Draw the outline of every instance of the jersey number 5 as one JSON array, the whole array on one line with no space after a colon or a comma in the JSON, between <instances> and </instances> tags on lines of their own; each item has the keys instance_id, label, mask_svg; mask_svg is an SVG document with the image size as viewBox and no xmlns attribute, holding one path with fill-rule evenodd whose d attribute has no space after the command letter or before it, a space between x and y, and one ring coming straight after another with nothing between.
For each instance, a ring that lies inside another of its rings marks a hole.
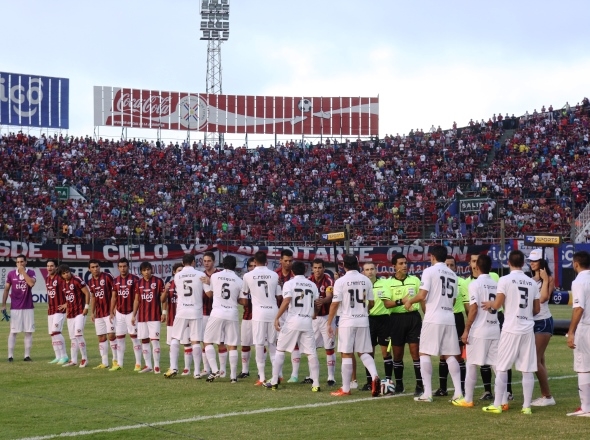
<instances>
[{"instance_id":1,"label":"jersey number 5","mask_svg":"<svg viewBox=\"0 0 590 440\"><path fill-rule=\"evenodd\" d=\"M183 283L184 296L188 297L193 295L192 280L184 280Z\"/></svg>"}]
</instances>

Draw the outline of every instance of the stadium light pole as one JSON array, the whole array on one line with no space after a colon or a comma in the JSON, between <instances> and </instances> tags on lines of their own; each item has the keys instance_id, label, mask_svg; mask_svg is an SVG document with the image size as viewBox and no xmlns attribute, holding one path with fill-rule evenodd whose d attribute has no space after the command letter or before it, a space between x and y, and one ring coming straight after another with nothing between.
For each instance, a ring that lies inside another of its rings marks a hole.
<instances>
[{"instance_id":1,"label":"stadium light pole","mask_svg":"<svg viewBox=\"0 0 590 440\"><path fill-rule=\"evenodd\" d=\"M222 93L222 75L221 52L221 42L229 40L229 0L201 0L201 19L200 28L202 35L200 39L208 41L207 52L206 93L218 95ZM205 145L216 142L216 134L205 132ZM224 140L223 133L218 133L218 139L220 151L223 147ZM209 115L209 107L206 114Z\"/></svg>"}]
</instances>

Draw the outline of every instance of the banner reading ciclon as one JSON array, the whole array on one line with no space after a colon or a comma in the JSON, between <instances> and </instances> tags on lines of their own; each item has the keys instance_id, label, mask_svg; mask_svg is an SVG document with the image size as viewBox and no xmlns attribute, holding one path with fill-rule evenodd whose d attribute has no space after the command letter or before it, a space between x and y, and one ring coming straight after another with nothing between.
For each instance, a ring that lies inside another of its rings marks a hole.
<instances>
[{"instance_id":1,"label":"banner reading ciclon","mask_svg":"<svg viewBox=\"0 0 590 440\"><path fill-rule=\"evenodd\" d=\"M141 128L184 130L229 133L289 134L322 135L355 135L362 136L377 135L379 131L379 98L359 97L285 97L221 95L130 89L102 86L94 86L94 122L96 126L113 126Z\"/></svg>"}]
</instances>

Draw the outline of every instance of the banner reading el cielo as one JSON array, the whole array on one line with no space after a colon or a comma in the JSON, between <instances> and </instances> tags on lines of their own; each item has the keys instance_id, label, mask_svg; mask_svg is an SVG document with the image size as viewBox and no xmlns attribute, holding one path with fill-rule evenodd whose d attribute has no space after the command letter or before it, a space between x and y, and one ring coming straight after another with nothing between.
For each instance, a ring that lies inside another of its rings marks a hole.
<instances>
[{"instance_id":1,"label":"banner reading el cielo","mask_svg":"<svg viewBox=\"0 0 590 440\"><path fill-rule=\"evenodd\" d=\"M94 86L94 126L103 126L182 130L229 133L289 134L320 135L353 135L364 136L377 135L379 131L379 97L288 97L266 96L222 95L133 89L103 86Z\"/></svg>"}]
</instances>

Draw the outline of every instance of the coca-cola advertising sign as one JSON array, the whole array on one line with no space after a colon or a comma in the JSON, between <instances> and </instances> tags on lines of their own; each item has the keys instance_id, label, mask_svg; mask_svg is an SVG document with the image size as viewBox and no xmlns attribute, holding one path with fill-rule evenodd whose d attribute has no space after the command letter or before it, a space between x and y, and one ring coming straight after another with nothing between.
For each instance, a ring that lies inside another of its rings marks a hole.
<instances>
[{"instance_id":1,"label":"coca-cola advertising sign","mask_svg":"<svg viewBox=\"0 0 590 440\"><path fill-rule=\"evenodd\" d=\"M379 131L379 99L366 97L286 97L264 96L222 95L176 92L144 90L96 86L94 90L94 117L96 126L112 126L161 129L188 130L229 133L344 135L356 135L360 136L377 135Z\"/></svg>"}]
</instances>

